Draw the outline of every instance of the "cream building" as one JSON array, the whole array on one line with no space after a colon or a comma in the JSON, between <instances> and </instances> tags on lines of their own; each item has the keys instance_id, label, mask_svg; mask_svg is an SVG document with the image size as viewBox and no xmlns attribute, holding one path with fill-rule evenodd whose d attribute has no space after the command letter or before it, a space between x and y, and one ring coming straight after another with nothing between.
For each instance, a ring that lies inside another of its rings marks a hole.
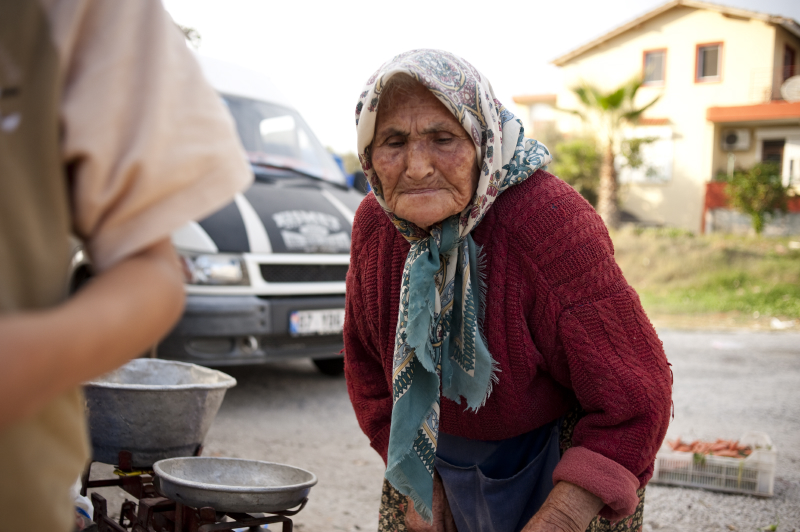
<instances>
[{"instance_id":1,"label":"cream building","mask_svg":"<svg viewBox=\"0 0 800 532\"><path fill-rule=\"evenodd\" d=\"M760 160L780 161L785 181L800 182L800 104L782 100L781 86L789 100L800 100L800 77L784 82L799 73L800 25L791 19L691 0L674 0L554 60L563 75L561 89L555 94L514 97L531 137L541 136L552 126L567 135L580 133L583 126L575 116L559 112L555 108L574 109L581 107L570 89L586 80L606 90L618 87L635 76L643 76L645 82L636 97L639 106L660 95L660 99L626 135L658 139L642 148L647 165L636 171L620 171L622 208L642 221L701 231L706 184L719 172L727 172L730 165L745 168Z\"/></svg>"}]
</instances>

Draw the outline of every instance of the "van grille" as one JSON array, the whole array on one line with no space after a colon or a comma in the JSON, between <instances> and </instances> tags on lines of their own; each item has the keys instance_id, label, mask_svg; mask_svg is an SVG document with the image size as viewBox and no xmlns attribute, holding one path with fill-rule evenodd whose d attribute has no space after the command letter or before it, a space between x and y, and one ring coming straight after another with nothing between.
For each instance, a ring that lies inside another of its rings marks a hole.
<instances>
[{"instance_id":1,"label":"van grille","mask_svg":"<svg viewBox=\"0 0 800 532\"><path fill-rule=\"evenodd\" d=\"M305 283L345 281L349 265L303 264L260 264L261 275L265 281L273 283Z\"/></svg>"}]
</instances>

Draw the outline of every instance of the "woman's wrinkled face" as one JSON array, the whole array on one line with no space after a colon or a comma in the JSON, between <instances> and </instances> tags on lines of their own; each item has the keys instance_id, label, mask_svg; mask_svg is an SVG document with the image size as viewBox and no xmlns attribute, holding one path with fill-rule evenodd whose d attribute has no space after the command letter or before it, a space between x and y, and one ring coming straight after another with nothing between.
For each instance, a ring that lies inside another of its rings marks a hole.
<instances>
[{"instance_id":1,"label":"woman's wrinkled face","mask_svg":"<svg viewBox=\"0 0 800 532\"><path fill-rule=\"evenodd\" d=\"M478 175L475 146L464 128L439 100L422 85L415 84L412 89L395 94L385 107L379 106L372 148L372 163L381 185L385 202L392 213L426 230L431 226L461 211L467 206L477 187Z\"/></svg>"}]
</instances>

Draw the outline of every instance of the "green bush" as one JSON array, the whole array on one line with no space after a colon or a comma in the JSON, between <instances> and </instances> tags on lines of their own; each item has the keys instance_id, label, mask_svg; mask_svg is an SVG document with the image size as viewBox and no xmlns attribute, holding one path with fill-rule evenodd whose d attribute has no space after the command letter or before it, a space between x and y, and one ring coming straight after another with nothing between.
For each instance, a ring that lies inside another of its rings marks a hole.
<instances>
[{"instance_id":1,"label":"green bush","mask_svg":"<svg viewBox=\"0 0 800 532\"><path fill-rule=\"evenodd\" d=\"M550 166L550 171L568 183L574 188L593 206L597 206L601 157L594 139L588 138L577 138L556 143L552 151L553 155L553 162Z\"/></svg>"},{"instance_id":2,"label":"green bush","mask_svg":"<svg viewBox=\"0 0 800 532\"><path fill-rule=\"evenodd\" d=\"M777 211L785 212L789 190L782 183L779 165L771 162L762 162L745 171L735 171L731 177L727 179L727 193L731 200L732 206L737 210L750 216L753 228L758 235L762 232L765 224Z\"/></svg>"}]
</instances>

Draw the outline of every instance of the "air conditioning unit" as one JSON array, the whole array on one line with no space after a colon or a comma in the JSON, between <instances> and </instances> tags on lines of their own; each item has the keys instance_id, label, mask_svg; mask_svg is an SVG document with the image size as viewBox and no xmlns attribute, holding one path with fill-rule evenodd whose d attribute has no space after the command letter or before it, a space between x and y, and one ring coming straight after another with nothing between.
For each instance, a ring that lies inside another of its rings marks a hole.
<instances>
[{"instance_id":1,"label":"air conditioning unit","mask_svg":"<svg viewBox=\"0 0 800 532\"><path fill-rule=\"evenodd\" d=\"M751 133L749 129L726 129L722 131L721 140L721 146L724 151L745 151L750 149L751 137Z\"/></svg>"}]
</instances>

